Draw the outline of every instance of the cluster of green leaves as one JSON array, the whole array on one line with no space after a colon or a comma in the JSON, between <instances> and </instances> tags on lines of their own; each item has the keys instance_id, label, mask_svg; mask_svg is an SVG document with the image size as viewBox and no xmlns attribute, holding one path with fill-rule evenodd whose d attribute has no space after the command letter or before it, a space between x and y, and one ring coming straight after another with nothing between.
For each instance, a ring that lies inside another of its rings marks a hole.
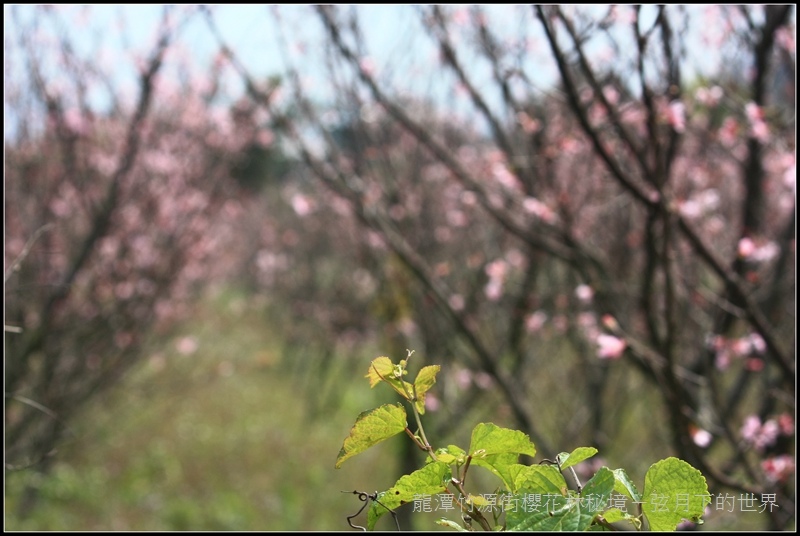
<instances>
[{"instance_id":1,"label":"cluster of green leaves","mask_svg":"<svg viewBox=\"0 0 800 536\"><path fill-rule=\"evenodd\" d=\"M406 381L408 358L395 364L387 357L378 357L371 362L367 375L372 387L380 383L387 383L409 404L417 425L416 433L409 428L406 410L402 404L388 404L360 414L339 452L336 468L349 458L403 431L428 455L425 466L400 478L391 488L373 496L367 515L367 529L372 530L379 518L420 497L442 494L450 495L461 510L461 524L443 517L438 523L460 530L470 529L474 522L486 530L581 530L622 528L616 523L632 525L636 530L672 531L685 519L699 524L710 497L705 479L699 471L683 460L671 457L652 464L645 477L644 489L641 494L623 469L600 468L584 485L580 484L573 467L598 453L594 447L581 447L533 465L519 464L519 455L536 456L536 448L527 435L520 431L499 427L490 423L479 423L473 431L467 451L455 445L434 449L427 440L420 417L425 411L425 394L434 385L440 366L423 366L413 383ZM502 485L491 496L500 499L490 503L483 495L469 494L464 487L471 466L483 467L500 479ZM564 476L565 471L571 471L577 489L571 489ZM624 498L623 505L610 501L613 493ZM628 501L636 505L636 514L626 512Z\"/></svg>"}]
</instances>

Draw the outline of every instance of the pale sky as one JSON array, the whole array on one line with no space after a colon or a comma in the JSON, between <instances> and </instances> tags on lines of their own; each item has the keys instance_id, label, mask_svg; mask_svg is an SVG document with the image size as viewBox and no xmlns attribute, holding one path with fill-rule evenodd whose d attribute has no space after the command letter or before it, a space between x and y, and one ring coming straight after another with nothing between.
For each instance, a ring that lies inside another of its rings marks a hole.
<instances>
[{"instance_id":1,"label":"pale sky","mask_svg":"<svg viewBox=\"0 0 800 536\"><path fill-rule=\"evenodd\" d=\"M318 18L310 6L221 5L213 7L217 25L229 45L254 76L261 78L283 72L284 66L277 38L279 30L273 15L277 10L281 17L280 28L290 45L290 55L311 88L323 91L328 87L320 60L325 52L320 44L324 34ZM437 53L421 29L417 8L406 5L360 5L352 8L340 6L341 10L358 9L368 49L380 81L400 90L441 94L443 85L452 84L453 79L438 69ZM146 50L153 41L163 9L163 5L57 6L60 31L69 34L79 54L90 58L102 69L111 73L115 86L135 88L137 77L129 50ZM539 89L546 88L556 80L555 68L547 46L538 36L541 30L530 9L523 10L510 6L485 6L487 15L502 28L501 37L515 37L523 31L530 34L529 74ZM6 6L4 12L5 78L12 79L25 69L11 52L18 42L20 28L34 40L41 51L50 51L51 64L59 44L53 36L57 35L50 23L35 33L32 29L32 16L41 6ZM687 59L684 68L684 81L698 71L711 72L719 66L720 50L703 42L697 36L701 30L708 36L722 36L726 30L721 17L713 17L714 6L687 6L682 9L711 16L696 16L685 40ZM179 41L199 72L206 69L219 46L207 28L204 16L196 16L181 31ZM465 55L465 63L470 69L470 75L488 79L490 74L469 62L469 55ZM606 5L584 8L574 7L566 9L598 10L598 18L608 10ZM601 58L603 45L598 44L588 51ZM9 133L9 115L14 116L6 104L6 137ZM499 102L499 95L490 95L490 101ZM459 53L466 52L470 47L459 47ZM641 24L647 25L647 12ZM12 9L16 10L18 17L12 17Z\"/></svg>"}]
</instances>

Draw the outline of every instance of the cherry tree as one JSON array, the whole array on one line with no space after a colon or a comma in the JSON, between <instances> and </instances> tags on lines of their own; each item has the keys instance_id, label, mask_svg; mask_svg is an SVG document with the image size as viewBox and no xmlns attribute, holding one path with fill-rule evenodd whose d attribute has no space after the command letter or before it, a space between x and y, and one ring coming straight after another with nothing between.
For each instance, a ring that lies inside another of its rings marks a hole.
<instances>
[{"instance_id":1,"label":"cherry tree","mask_svg":"<svg viewBox=\"0 0 800 536\"><path fill-rule=\"evenodd\" d=\"M769 528L784 528L793 521L793 487L794 323L794 20L791 6L713 8L621 7L417 8L418 28L436 57L434 64L398 72L370 55L358 10L319 6L314 11L327 36L320 47L329 102L323 106L299 60L285 47L294 113L285 117L286 137L322 190L308 183L295 199L297 214L313 217L308 207L336 206L342 221L361 226L375 252L364 271L385 284L383 320L396 325L397 344L437 358L450 357L467 393L446 422L453 426L463 408L499 393L507 412L547 456L576 442L611 447L642 396L613 390L620 378L643 378L656 404L653 416L637 414L639 434L664 439L666 449L701 469L716 493L775 494L778 506L765 515ZM742 68L703 72L693 64L696 47L714 47L720 60ZM234 51L224 47L255 101L276 113ZM437 93L426 100L415 93L422 76ZM556 81L548 87L540 80L548 75Z\"/></svg>"},{"instance_id":2,"label":"cherry tree","mask_svg":"<svg viewBox=\"0 0 800 536\"><path fill-rule=\"evenodd\" d=\"M80 23L80 12L41 7L27 19L12 9L20 36L7 50L6 108L12 111L16 129L6 141L5 194L5 470L30 469L46 471L75 414L97 393L116 384L126 371L145 356L150 332L165 334L174 321L182 318L198 289L240 270L237 222L247 207L234 173L250 147L269 147L272 141L265 114L242 114L244 103L234 103L225 86L226 61L220 55L210 68L194 64L179 36L184 25L196 16L196 10L166 9L148 50L131 49L126 57L137 82L128 88L118 81L120 63L102 63L103 42L87 53L78 49L68 28ZM35 489L20 503L23 511L31 505Z\"/></svg>"}]
</instances>

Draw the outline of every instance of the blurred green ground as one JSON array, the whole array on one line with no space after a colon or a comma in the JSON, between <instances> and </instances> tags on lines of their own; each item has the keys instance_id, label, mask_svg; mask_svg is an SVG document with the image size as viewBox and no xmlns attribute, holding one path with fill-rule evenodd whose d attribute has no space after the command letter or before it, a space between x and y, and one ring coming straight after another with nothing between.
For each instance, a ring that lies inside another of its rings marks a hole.
<instances>
[{"instance_id":1,"label":"blurred green ground","mask_svg":"<svg viewBox=\"0 0 800 536\"><path fill-rule=\"evenodd\" d=\"M358 413L394 399L390 390L370 390L364 376L366 364L380 352L366 347L360 355L333 355L325 362L296 348L288 354L279 330L271 330L262 307L240 294L230 292L205 301L186 324L153 347L149 357L133 370L122 384L97 398L72 425L72 434L57 452L53 472L43 477L29 470L5 474L5 531L151 531L174 530L213 531L277 531L350 530L344 518L360 509L357 498L340 490L376 491L389 488L400 475L395 459L404 438L393 438L348 461L337 471L333 465L342 443ZM714 514L705 529L758 530L763 519L758 514L740 515ZM643 467L660 459L659 449L652 446L661 439L634 432L631 441L620 441L624 449L635 452ZM34 484L40 491L38 506L23 520L15 512L22 488ZM443 512L413 513L415 530L443 529L434 522ZM489 418L484 414L464 417L470 428L481 419L504 425L502 413ZM178 350L191 336L198 348L189 355ZM632 429L647 408L643 403L628 420ZM379 521L378 529L394 530L390 515ZM625 465L634 480L640 481L639 468ZM365 523L363 513L355 523Z\"/></svg>"},{"instance_id":2,"label":"blurred green ground","mask_svg":"<svg viewBox=\"0 0 800 536\"><path fill-rule=\"evenodd\" d=\"M333 407L319 408L302 393L312 392L279 356L280 342L265 324L264 314L250 308L243 299L224 296L198 309L195 317L154 351L123 383L95 401L72 425L72 435L59 450L53 472L42 479L29 470L6 474L5 503L5 530L61 531L154 530L348 530L345 517L361 506L356 498L339 490L390 487L394 481L392 444L364 454L338 471L333 468L337 453L358 413L375 405L378 394L356 377L345 377L337 367L330 368L348 387ZM37 485L41 493L38 506L25 521L15 516L15 503L25 483ZM185 356L176 349L180 340L189 335L197 341L197 351ZM341 368L368 361L369 357L348 356ZM310 416L312 408L318 412L316 419Z\"/></svg>"}]
</instances>

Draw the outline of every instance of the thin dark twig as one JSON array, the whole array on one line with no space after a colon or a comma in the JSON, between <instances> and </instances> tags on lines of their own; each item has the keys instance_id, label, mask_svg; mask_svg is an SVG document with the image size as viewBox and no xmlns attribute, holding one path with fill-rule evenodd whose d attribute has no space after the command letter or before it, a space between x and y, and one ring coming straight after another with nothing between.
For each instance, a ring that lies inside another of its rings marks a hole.
<instances>
[{"instance_id":1,"label":"thin dark twig","mask_svg":"<svg viewBox=\"0 0 800 536\"><path fill-rule=\"evenodd\" d=\"M375 502L383 507L391 513L396 524L398 531L401 531L396 511L389 508L377 499L378 494L377 490L374 494L369 494L365 492L354 490L351 492L342 490L343 493L351 493L357 495L359 499L364 503L356 513L349 516L346 515L348 523L352 528L359 529L366 532L368 528L353 524L352 519L358 516L371 501Z\"/></svg>"}]
</instances>

